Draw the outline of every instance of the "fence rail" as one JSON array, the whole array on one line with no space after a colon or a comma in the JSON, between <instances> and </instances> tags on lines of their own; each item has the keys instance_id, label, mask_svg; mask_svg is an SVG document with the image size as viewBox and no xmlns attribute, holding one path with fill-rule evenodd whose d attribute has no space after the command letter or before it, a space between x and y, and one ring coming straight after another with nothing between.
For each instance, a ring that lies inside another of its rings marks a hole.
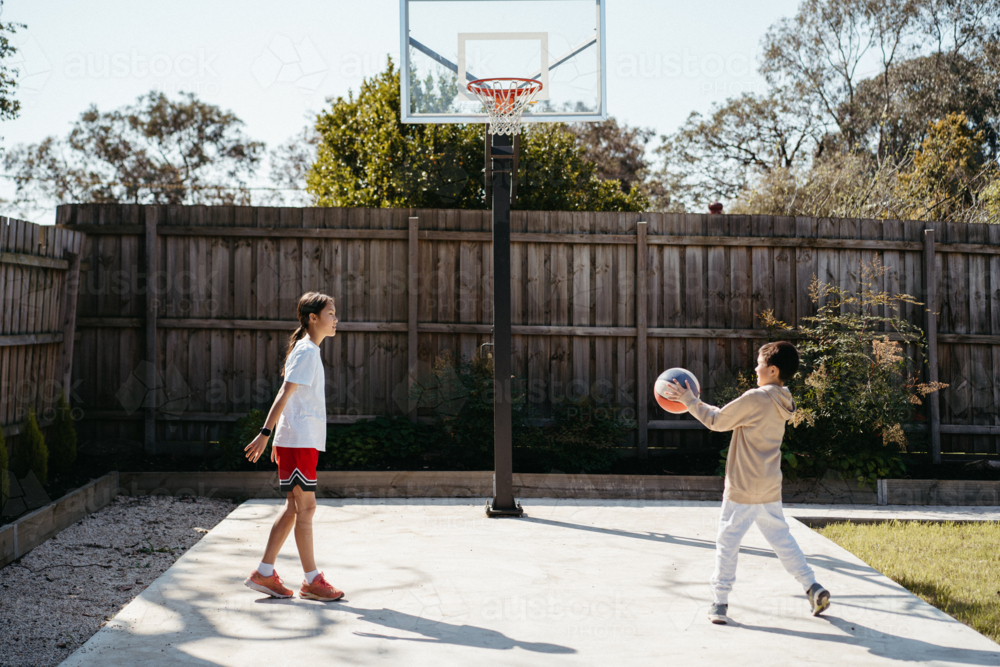
<instances>
[{"instance_id":1,"label":"fence rail","mask_svg":"<svg viewBox=\"0 0 1000 667\"><path fill-rule=\"evenodd\" d=\"M16 436L22 432L27 411L33 408L44 426L46 410L51 408L57 393L71 386L71 377L77 288L79 281L80 257L84 244L84 233L41 226L29 222L0 217L0 297L4 301L0 318L0 426L7 437L14 438L7 444L16 448Z\"/></svg>"},{"instance_id":2,"label":"fence rail","mask_svg":"<svg viewBox=\"0 0 1000 667\"><path fill-rule=\"evenodd\" d=\"M490 336L492 313L489 211L75 205L60 207L57 220L62 228L88 232L79 305L79 351L74 362L89 412L144 414L148 433L137 430L137 420L103 418L92 425L103 436L156 442L173 451L172 442L207 442L220 437L219 420L268 406L278 385L285 336L295 325L295 304L300 293L317 288L338 298L339 335L323 344L330 418L346 420L372 414L413 414L407 387L443 352L470 358ZM689 421L662 414L651 397L649 370L684 365L700 376L707 397L736 370L753 366L755 346L768 338L758 315L767 309L792 326L816 312L805 289L813 277L849 289L857 286L860 266L878 259L888 268L878 288L923 299L937 294L936 372L952 386L940 396L941 445L943 452L997 453L1000 395L1000 229L983 225L751 216L536 212L512 213L512 298L515 371L543 416L562 398L590 393L633 410L638 426L635 447L700 447L706 436ZM924 328L928 317L921 307L907 305L901 315ZM935 244L929 254L926 230L932 230Z\"/></svg>"}]
</instances>

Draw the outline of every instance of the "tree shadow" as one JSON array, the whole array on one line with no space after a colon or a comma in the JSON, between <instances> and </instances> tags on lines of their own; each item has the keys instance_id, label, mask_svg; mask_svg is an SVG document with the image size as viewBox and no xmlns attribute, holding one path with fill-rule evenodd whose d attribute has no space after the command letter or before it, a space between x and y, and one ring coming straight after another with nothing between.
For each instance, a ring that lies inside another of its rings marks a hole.
<instances>
[{"instance_id":1,"label":"tree shadow","mask_svg":"<svg viewBox=\"0 0 1000 667\"><path fill-rule=\"evenodd\" d=\"M947 646L942 646L918 639L903 637L864 626L856 622L843 619L833 616L825 615L817 618L828 622L842 631L843 635L835 635L737 623L734 625L743 629L837 644L845 644L865 647L871 655L894 660L910 662L932 662L939 661L944 664L962 664L995 666L1000 665L1000 650L988 651ZM824 650L817 653L824 654Z\"/></svg>"},{"instance_id":2,"label":"tree shadow","mask_svg":"<svg viewBox=\"0 0 1000 667\"><path fill-rule=\"evenodd\" d=\"M519 521L528 522L598 533L608 535L640 539L681 546L708 549L714 551L716 547L716 541L671 535L666 533L646 532L641 533L609 528L604 528L554 520L531 517L522 517ZM772 558L777 558L776 554L770 550L741 546L740 553Z\"/></svg>"},{"instance_id":3,"label":"tree shadow","mask_svg":"<svg viewBox=\"0 0 1000 667\"><path fill-rule=\"evenodd\" d=\"M640 539L681 546L714 550L717 543L713 540L684 537L655 532L641 533L572 523L526 516L518 521L536 523L597 533L601 534ZM896 590L898 589L893 583L880 580L881 574L870 566L858 564L824 554L805 555L809 564L821 569L842 574ZM776 559L777 555L772 550L741 546L739 553Z\"/></svg>"},{"instance_id":4,"label":"tree shadow","mask_svg":"<svg viewBox=\"0 0 1000 667\"><path fill-rule=\"evenodd\" d=\"M399 641L441 643L497 650L508 650L519 648L533 652L557 654L572 654L578 652L573 648L556 644L540 642L526 642L511 638L495 630L465 624L459 625L436 621L389 609L368 609L343 605L341 609L358 614L360 620L390 628L420 634L424 638L413 638L393 636L364 632L354 632L358 636Z\"/></svg>"}]
</instances>

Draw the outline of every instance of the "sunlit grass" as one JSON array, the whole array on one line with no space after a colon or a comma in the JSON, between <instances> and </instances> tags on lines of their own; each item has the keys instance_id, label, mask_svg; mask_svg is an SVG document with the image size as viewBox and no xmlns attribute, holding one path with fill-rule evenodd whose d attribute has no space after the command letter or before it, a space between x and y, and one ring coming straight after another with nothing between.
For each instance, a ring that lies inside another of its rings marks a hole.
<instances>
[{"instance_id":1,"label":"sunlit grass","mask_svg":"<svg viewBox=\"0 0 1000 667\"><path fill-rule=\"evenodd\" d=\"M1000 642L1000 524L993 522L964 523L929 523L910 521L893 521L879 524L832 524L818 531L927 602L995 641Z\"/></svg>"}]
</instances>

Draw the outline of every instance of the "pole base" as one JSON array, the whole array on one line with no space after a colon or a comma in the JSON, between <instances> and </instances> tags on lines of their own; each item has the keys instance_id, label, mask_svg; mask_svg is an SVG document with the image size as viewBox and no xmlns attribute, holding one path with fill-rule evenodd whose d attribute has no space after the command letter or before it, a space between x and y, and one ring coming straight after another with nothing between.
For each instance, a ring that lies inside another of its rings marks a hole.
<instances>
[{"instance_id":1,"label":"pole base","mask_svg":"<svg viewBox=\"0 0 1000 667\"><path fill-rule=\"evenodd\" d=\"M519 502L515 501L515 508L498 509L493 507L490 502L487 502L486 509L486 513L488 517L492 518L515 517L519 517L523 516L524 512Z\"/></svg>"}]
</instances>

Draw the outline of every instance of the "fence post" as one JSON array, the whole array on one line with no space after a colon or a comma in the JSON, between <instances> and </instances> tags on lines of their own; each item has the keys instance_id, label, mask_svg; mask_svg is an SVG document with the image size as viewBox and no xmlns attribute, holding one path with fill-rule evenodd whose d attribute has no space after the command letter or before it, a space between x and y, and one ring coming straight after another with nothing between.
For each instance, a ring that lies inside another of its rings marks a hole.
<instances>
[{"instance_id":1,"label":"fence post","mask_svg":"<svg viewBox=\"0 0 1000 667\"><path fill-rule=\"evenodd\" d=\"M647 387L648 383L647 372L647 265L647 222L638 221L636 231L637 236L636 275L635 285L636 295L636 327L637 331L636 348L637 372L636 400L637 444L639 457L645 458L648 454L648 404Z\"/></svg>"},{"instance_id":2,"label":"fence post","mask_svg":"<svg viewBox=\"0 0 1000 667\"><path fill-rule=\"evenodd\" d=\"M146 293L145 297L146 315L145 335L147 367L146 389L144 443L145 452L152 455L156 450L156 403L158 374L157 369L157 284L158 272L157 227L159 206L145 206L145 233Z\"/></svg>"},{"instance_id":3,"label":"fence post","mask_svg":"<svg viewBox=\"0 0 1000 667\"><path fill-rule=\"evenodd\" d=\"M409 217L408 222L408 322L408 393L407 400L409 421L416 423L417 417L417 406L413 399L413 392L417 374L418 350L418 326L417 322L418 310L419 283L418 260L418 239L419 217Z\"/></svg>"},{"instance_id":4,"label":"fence post","mask_svg":"<svg viewBox=\"0 0 1000 667\"><path fill-rule=\"evenodd\" d=\"M928 382L933 383L938 382L937 327L936 304L936 270L934 229L925 229L924 234L924 269L926 289L926 320L927 342ZM928 394L930 413L930 432L932 459L935 464L941 463L940 425L940 412L939 393L936 391Z\"/></svg>"},{"instance_id":5,"label":"fence post","mask_svg":"<svg viewBox=\"0 0 1000 667\"><path fill-rule=\"evenodd\" d=\"M65 257L69 262L65 277L62 328L63 341L60 351L60 360L59 365L64 397L68 405L72 402L70 394L77 304L79 291L80 253L65 251Z\"/></svg>"}]
</instances>

